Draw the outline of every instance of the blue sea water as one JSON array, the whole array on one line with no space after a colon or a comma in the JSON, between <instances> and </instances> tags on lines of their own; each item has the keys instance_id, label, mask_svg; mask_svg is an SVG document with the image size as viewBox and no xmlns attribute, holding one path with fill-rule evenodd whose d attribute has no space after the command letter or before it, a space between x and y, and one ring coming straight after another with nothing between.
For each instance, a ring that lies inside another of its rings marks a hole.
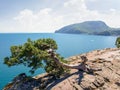
<instances>
[{"instance_id":1,"label":"blue sea water","mask_svg":"<svg viewBox=\"0 0 120 90\"><path fill-rule=\"evenodd\" d=\"M58 48L57 52L60 53L63 57L67 58L67 57L83 53L88 52L93 50L98 49L108 48L115 47L115 43L116 37L110 36L103 36L85 35L78 35L66 34L62 34L44 33L35 33L31 34L25 33L27 34L16 33L18 34L0 34L0 90L17 75L23 72L27 73L27 75L30 75L29 70L29 68L25 67L21 65L22 66L16 66L10 67L10 68L3 64L4 57L9 56L10 54L10 46L15 45L19 45L25 43L28 38L31 38L32 40L36 40L40 38L52 38L57 42L59 50ZM38 69L34 75L36 75L45 72L43 69Z\"/></svg>"}]
</instances>

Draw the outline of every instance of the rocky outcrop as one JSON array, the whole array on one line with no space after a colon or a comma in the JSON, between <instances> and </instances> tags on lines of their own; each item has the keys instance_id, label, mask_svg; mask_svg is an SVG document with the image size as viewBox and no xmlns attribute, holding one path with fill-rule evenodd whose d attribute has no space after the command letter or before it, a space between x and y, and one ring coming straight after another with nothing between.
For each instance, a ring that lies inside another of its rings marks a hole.
<instances>
[{"instance_id":1,"label":"rocky outcrop","mask_svg":"<svg viewBox=\"0 0 120 90\"><path fill-rule=\"evenodd\" d=\"M38 89L39 90L39 87L40 83L38 82L33 78L28 76L24 73L22 73L20 74L13 79L12 82L7 85L6 86L3 90L37 90Z\"/></svg>"},{"instance_id":2,"label":"rocky outcrop","mask_svg":"<svg viewBox=\"0 0 120 90\"><path fill-rule=\"evenodd\" d=\"M31 79L24 79L28 77L24 74L22 74L15 78L12 83L8 84L4 90L41 90L120 90L120 49L114 48L106 48L108 49L101 50L97 50L83 54L74 56L67 58L70 62L70 64L74 65L79 64L81 64L82 61L81 56L87 56L85 57L89 60L86 62L86 66L89 70L87 72L82 70L72 69L70 70L70 74L60 78L61 79L57 79L53 76L48 74L47 73L36 76ZM23 88L26 84L29 88ZM13 88L13 86L18 88L17 89ZM31 82L28 81L31 80ZM17 84L14 83L17 82ZM10 89L11 88L13 89Z\"/></svg>"},{"instance_id":3,"label":"rocky outcrop","mask_svg":"<svg viewBox=\"0 0 120 90\"><path fill-rule=\"evenodd\" d=\"M88 72L79 71L75 70L71 70L71 76L70 76L66 79L60 82L50 89L53 90L120 90L120 49L115 49L117 48L112 49L108 48L109 49L100 50L96 50L82 55L86 55L89 61L88 60L87 64L91 70L92 71L88 73ZM78 55L76 56L71 57L70 56L69 61L70 59L72 64L79 63L81 62L81 58L80 60L81 55Z\"/></svg>"}]
</instances>

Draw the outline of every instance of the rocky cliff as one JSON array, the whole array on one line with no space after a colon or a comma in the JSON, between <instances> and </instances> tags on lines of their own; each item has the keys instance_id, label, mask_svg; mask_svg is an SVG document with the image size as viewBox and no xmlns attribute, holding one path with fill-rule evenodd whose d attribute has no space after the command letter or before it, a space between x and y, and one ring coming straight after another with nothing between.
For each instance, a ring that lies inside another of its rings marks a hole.
<instances>
[{"instance_id":1,"label":"rocky cliff","mask_svg":"<svg viewBox=\"0 0 120 90\"><path fill-rule=\"evenodd\" d=\"M71 70L71 75L67 78L63 80L57 84L53 87L50 89L55 90L120 90L120 49L112 49L108 48L108 49L101 50L97 50L84 54L71 57L68 59L72 61L71 63L73 64L80 63L81 61L80 57L83 55L85 55L88 59L87 65L91 68L92 71L88 73L86 72L74 70Z\"/></svg>"},{"instance_id":2,"label":"rocky cliff","mask_svg":"<svg viewBox=\"0 0 120 90\"><path fill-rule=\"evenodd\" d=\"M47 74L44 74L33 77L33 79L23 79L22 77L22 82L24 82L25 83L21 83L20 80L13 79L15 80L12 81L19 81L15 83L11 83L7 85L4 89L5 90L41 90L120 90L120 49L114 48L106 48L108 49L98 50L92 51L84 54L73 56L67 59L70 61L70 64L80 64L81 62L81 56L85 56L89 59L88 60L86 63L86 67L90 68L89 69L89 71L87 72L79 70L74 69L70 70L70 74L69 74L65 76L60 78L61 79L56 79L52 76L46 73ZM24 78L27 76L25 75L23 76L25 76ZM27 84L28 82L29 80L29 84ZM33 82L33 86L32 84Z\"/></svg>"}]
</instances>

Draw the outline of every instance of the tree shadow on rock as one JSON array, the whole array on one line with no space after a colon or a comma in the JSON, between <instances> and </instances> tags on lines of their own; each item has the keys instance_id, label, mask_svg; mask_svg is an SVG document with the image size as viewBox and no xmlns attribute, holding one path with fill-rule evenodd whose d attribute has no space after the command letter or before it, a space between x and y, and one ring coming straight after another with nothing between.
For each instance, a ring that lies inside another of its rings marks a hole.
<instances>
[{"instance_id":1,"label":"tree shadow on rock","mask_svg":"<svg viewBox=\"0 0 120 90\"><path fill-rule=\"evenodd\" d=\"M79 71L78 69L78 71L67 76L63 78L58 79L50 83L46 88L46 90L51 90L52 88L53 87L60 83L61 82L65 80L73 75L78 75L80 77L76 78L76 80L80 86L81 80L82 80L84 71Z\"/></svg>"}]
</instances>

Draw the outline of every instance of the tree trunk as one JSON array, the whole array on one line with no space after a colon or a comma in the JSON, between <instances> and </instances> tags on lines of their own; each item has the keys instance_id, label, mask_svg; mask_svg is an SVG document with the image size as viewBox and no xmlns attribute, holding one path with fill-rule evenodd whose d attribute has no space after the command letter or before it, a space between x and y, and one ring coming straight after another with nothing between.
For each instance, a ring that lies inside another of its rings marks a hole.
<instances>
[{"instance_id":1,"label":"tree trunk","mask_svg":"<svg viewBox=\"0 0 120 90\"><path fill-rule=\"evenodd\" d=\"M80 70L87 71L86 62L87 61L89 60L85 57L87 56L81 56L82 62L78 65L70 65L60 62L60 61L57 57L53 49L49 49L48 52L51 56L52 59L53 57L53 59L57 64L69 69L76 69Z\"/></svg>"},{"instance_id":2,"label":"tree trunk","mask_svg":"<svg viewBox=\"0 0 120 90\"><path fill-rule=\"evenodd\" d=\"M88 60L85 56L81 56L82 62L78 65L69 65L62 62L57 58L56 54L52 51L49 53L51 54L51 58L53 58L53 59L57 64L69 69L76 69L86 71L87 69L86 65L86 61L88 61Z\"/></svg>"}]
</instances>

